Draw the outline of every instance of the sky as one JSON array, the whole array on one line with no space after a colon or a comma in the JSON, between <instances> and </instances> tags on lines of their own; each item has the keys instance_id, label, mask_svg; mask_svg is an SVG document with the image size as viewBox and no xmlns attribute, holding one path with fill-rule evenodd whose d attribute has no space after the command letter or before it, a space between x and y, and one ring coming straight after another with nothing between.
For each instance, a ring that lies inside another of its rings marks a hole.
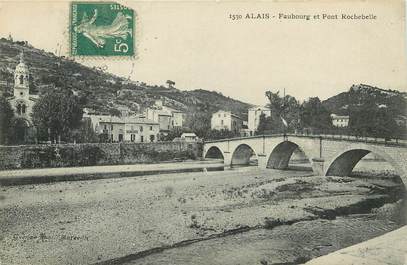
<instances>
[{"instance_id":1,"label":"sky","mask_svg":"<svg viewBox=\"0 0 407 265\"><path fill-rule=\"evenodd\" d=\"M137 58L119 59L74 58L79 62L89 66L107 66L109 72L143 82L160 85L170 79L176 82L176 87L183 90L196 89L212 90L249 103L261 105L266 104L265 91L282 91L284 87L287 93L301 100L314 96L324 99L349 89L351 85L360 83L407 92L406 34L404 2L400 0L374 1L309 1L223 2L219 1L195 2L178 1L142 2L119 2L134 9L137 14L135 28ZM10 33L15 40L26 40L35 47L49 51L61 50L60 55L69 56L69 1L2 1L0 5L0 36L6 37ZM377 16L376 20L276 19L252 19L230 20L230 14L268 13L272 16L286 15L349 14L372 14Z\"/></svg>"}]
</instances>

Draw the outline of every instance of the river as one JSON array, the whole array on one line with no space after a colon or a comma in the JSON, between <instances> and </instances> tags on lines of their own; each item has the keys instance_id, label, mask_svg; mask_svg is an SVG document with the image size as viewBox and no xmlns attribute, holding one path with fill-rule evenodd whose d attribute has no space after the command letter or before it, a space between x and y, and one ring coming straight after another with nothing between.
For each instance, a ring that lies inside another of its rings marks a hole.
<instances>
[{"instance_id":1,"label":"river","mask_svg":"<svg viewBox=\"0 0 407 265\"><path fill-rule=\"evenodd\" d=\"M130 264L159 265L170 264L185 265L189 264L204 265L218 265L255 264L300 264L311 259L366 240L393 230L401 225L389 220L378 219L373 215L351 215L344 217L339 217L335 220L317 220L300 222L290 225L282 225L271 230L265 229L259 229L246 232L199 242L184 247L171 249L123 264Z\"/></svg>"},{"instance_id":2,"label":"river","mask_svg":"<svg viewBox=\"0 0 407 265\"><path fill-rule=\"evenodd\" d=\"M1 187L2 199L0 203L0 260L7 264L159 264L261 264L298 264L310 259L391 231L402 225L404 221L399 216L403 194L404 185L389 172L377 173L373 169L386 169L381 163L367 162L356 170L369 171L370 176L338 177L313 176L311 171L285 171L247 167L213 171L189 172L126 177L122 178L58 182L54 183Z\"/></svg>"},{"instance_id":3,"label":"river","mask_svg":"<svg viewBox=\"0 0 407 265\"><path fill-rule=\"evenodd\" d=\"M278 265L301 264L311 259L367 240L394 230L405 224L405 219L393 216L399 216L401 203L395 203L397 197L383 207L373 210L361 206L360 209L353 209L351 214L342 214L332 218L300 221L289 225L285 224L274 226L270 230L263 227L212 238L204 238L200 241L179 247L170 248L141 258L136 258L123 264L142 265L165 265L170 264L185 265L189 264L202 265L228 265L245 264ZM364 160L357 165L353 171L357 172L388 171L392 171L392 167L385 161ZM376 172L376 177L386 179L386 177ZM363 177L355 173L356 178ZM393 193L389 189L387 193ZM364 213L353 213L359 211Z\"/></svg>"}]
</instances>

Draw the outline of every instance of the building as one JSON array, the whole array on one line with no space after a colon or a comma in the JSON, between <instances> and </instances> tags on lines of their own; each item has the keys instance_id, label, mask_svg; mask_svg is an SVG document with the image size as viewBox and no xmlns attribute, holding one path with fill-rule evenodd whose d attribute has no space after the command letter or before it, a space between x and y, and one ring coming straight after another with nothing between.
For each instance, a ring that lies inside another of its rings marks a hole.
<instances>
[{"instance_id":1,"label":"building","mask_svg":"<svg viewBox=\"0 0 407 265\"><path fill-rule=\"evenodd\" d=\"M248 110L248 132L250 136L254 135L258 128L260 121L260 117L263 113L265 116L266 117L270 117L271 115L271 109L265 107L257 106L255 107L253 107Z\"/></svg>"},{"instance_id":2,"label":"building","mask_svg":"<svg viewBox=\"0 0 407 265\"><path fill-rule=\"evenodd\" d=\"M398 126L405 127L407 126L407 117L402 115L397 115L394 120L395 120L395 121Z\"/></svg>"},{"instance_id":3,"label":"building","mask_svg":"<svg viewBox=\"0 0 407 265\"><path fill-rule=\"evenodd\" d=\"M140 118L135 116L123 117L119 117L107 115L84 114L84 118L88 118L91 120L92 126L94 130L99 136L101 140L111 142L157 142L159 139L159 124L153 121L144 118Z\"/></svg>"},{"instance_id":4,"label":"building","mask_svg":"<svg viewBox=\"0 0 407 265\"><path fill-rule=\"evenodd\" d=\"M145 110L145 116L149 119L155 122L159 123L160 132L165 134L169 132L172 128L177 127L183 127L185 116L183 112L163 105L163 103L161 100L157 100L154 105L150 107Z\"/></svg>"},{"instance_id":5,"label":"building","mask_svg":"<svg viewBox=\"0 0 407 265\"><path fill-rule=\"evenodd\" d=\"M14 79L13 96L8 99L14 111L15 116L22 119L26 122L28 127L32 127L32 121L31 116L33 107L35 103L39 96L30 94L29 87L29 82L30 76L29 69L27 65L24 60L24 56L21 52L19 64L16 67L14 73Z\"/></svg>"},{"instance_id":6,"label":"building","mask_svg":"<svg viewBox=\"0 0 407 265\"><path fill-rule=\"evenodd\" d=\"M183 133L180 137L181 140L183 141L190 142L194 142L198 141L198 138L196 134L194 133Z\"/></svg>"},{"instance_id":7,"label":"building","mask_svg":"<svg viewBox=\"0 0 407 265\"><path fill-rule=\"evenodd\" d=\"M342 127L340 128L347 127L348 127L349 123L349 116L345 116L341 115L332 114L330 115L332 120L332 125L336 127Z\"/></svg>"},{"instance_id":8,"label":"building","mask_svg":"<svg viewBox=\"0 0 407 265\"><path fill-rule=\"evenodd\" d=\"M211 123L211 129L216 130L227 130L232 131L238 133L242 127L243 123L243 120L238 116L228 111L219 110L218 112L212 114Z\"/></svg>"},{"instance_id":9,"label":"building","mask_svg":"<svg viewBox=\"0 0 407 265\"><path fill-rule=\"evenodd\" d=\"M159 139L159 124L147 119L140 118L134 117L129 117L125 119L125 135L124 140L130 142L157 142Z\"/></svg>"},{"instance_id":10,"label":"building","mask_svg":"<svg viewBox=\"0 0 407 265\"><path fill-rule=\"evenodd\" d=\"M171 123L172 127L183 127L184 123L185 115L183 112L173 109L171 110L172 116L172 118Z\"/></svg>"},{"instance_id":11,"label":"building","mask_svg":"<svg viewBox=\"0 0 407 265\"><path fill-rule=\"evenodd\" d=\"M120 112L122 117L132 116L131 115L133 114L129 107L128 106L124 106L120 105L122 106L117 106L116 109Z\"/></svg>"},{"instance_id":12,"label":"building","mask_svg":"<svg viewBox=\"0 0 407 265\"><path fill-rule=\"evenodd\" d=\"M247 128L242 128L240 131L240 136L243 137L247 137L252 136L255 134Z\"/></svg>"}]
</instances>

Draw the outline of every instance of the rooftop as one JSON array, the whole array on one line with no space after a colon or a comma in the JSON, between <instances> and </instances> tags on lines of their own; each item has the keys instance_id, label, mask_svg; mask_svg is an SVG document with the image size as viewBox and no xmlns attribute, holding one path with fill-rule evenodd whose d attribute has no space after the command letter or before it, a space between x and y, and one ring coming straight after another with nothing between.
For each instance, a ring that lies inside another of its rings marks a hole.
<instances>
[{"instance_id":1,"label":"rooftop","mask_svg":"<svg viewBox=\"0 0 407 265\"><path fill-rule=\"evenodd\" d=\"M271 111L271 109L267 107L263 106L255 106L253 107L252 107L248 109L249 111L252 110L258 110L267 111Z\"/></svg>"},{"instance_id":2,"label":"rooftop","mask_svg":"<svg viewBox=\"0 0 407 265\"><path fill-rule=\"evenodd\" d=\"M97 119L99 123L109 123L128 124L158 124L158 123L148 119L135 116L124 117L120 117L108 115L88 115L88 117Z\"/></svg>"},{"instance_id":3,"label":"rooftop","mask_svg":"<svg viewBox=\"0 0 407 265\"><path fill-rule=\"evenodd\" d=\"M349 119L349 116L347 115L341 115L331 114L331 116L330 114L331 118L336 119Z\"/></svg>"}]
</instances>

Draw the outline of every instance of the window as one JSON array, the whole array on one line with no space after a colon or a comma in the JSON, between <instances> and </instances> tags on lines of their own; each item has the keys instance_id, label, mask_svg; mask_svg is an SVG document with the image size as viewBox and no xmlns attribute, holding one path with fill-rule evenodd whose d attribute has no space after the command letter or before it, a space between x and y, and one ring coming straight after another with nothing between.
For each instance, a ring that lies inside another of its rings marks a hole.
<instances>
[{"instance_id":1,"label":"window","mask_svg":"<svg viewBox=\"0 0 407 265\"><path fill-rule=\"evenodd\" d=\"M131 142L134 142L135 140L135 134L131 134Z\"/></svg>"},{"instance_id":2,"label":"window","mask_svg":"<svg viewBox=\"0 0 407 265\"><path fill-rule=\"evenodd\" d=\"M133 131L134 130L134 126L132 124L131 126L131 130Z\"/></svg>"},{"instance_id":3,"label":"window","mask_svg":"<svg viewBox=\"0 0 407 265\"><path fill-rule=\"evenodd\" d=\"M154 142L155 138L155 136L154 135L150 135L150 142Z\"/></svg>"},{"instance_id":4,"label":"window","mask_svg":"<svg viewBox=\"0 0 407 265\"><path fill-rule=\"evenodd\" d=\"M144 137L142 135L140 138L140 142L144 142Z\"/></svg>"},{"instance_id":5,"label":"window","mask_svg":"<svg viewBox=\"0 0 407 265\"><path fill-rule=\"evenodd\" d=\"M22 105L18 104L16 110L17 110L17 114L21 115L21 106Z\"/></svg>"},{"instance_id":6,"label":"window","mask_svg":"<svg viewBox=\"0 0 407 265\"><path fill-rule=\"evenodd\" d=\"M143 132L143 126L140 126L140 132Z\"/></svg>"},{"instance_id":7,"label":"window","mask_svg":"<svg viewBox=\"0 0 407 265\"><path fill-rule=\"evenodd\" d=\"M113 132L113 125L111 125L111 129Z\"/></svg>"},{"instance_id":8,"label":"window","mask_svg":"<svg viewBox=\"0 0 407 265\"><path fill-rule=\"evenodd\" d=\"M221 120L221 125L224 125L224 120Z\"/></svg>"},{"instance_id":9,"label":"window","mask_svg":"<svg viewBox=\"0 0 407 265\"><path fill-rule=\"evenodd\" d=\"M153 129L153 126L150 126L150 131L154 130Z\"/></svg>"},{"instance_id":10,"label":"window","mask_svg":"<svg viewBox=\"0 0 407 265\"><path fill-rule=\"evenodd\" d=\"M19 82L21 86L23 83L23 75L20 75L19 78Z\"/></svg>"},{"instance_id":11,"label":"window","mask_svg":"<svg viewBox=\"0 0 407 265\"><path fill-rule=\"evenodd\" d=\"M20 95L23 96L25 94L22 92L20 92Z\"/></svg>"},{"instance_id":12,"label":"window","mask_svg":"<svg viewBox=\"0 0 407 265\"><path fill-rule=\"evenodd\" d=\"M26 107L23 103L21 110L22 114L25 114L26 110Z\"/></svg>"},{"instance_id":13,"label":"window","mask_svg":"<svg viewBox=\"0 0 407 265\"><path fill-rule=\"evenodd\" d=\"M104 128L104 130L107 130L107 125L105 123Z\"/></svg>"},{"instance_id":14,"label":"window","mask_svg":"<svg viewBox=\"0 0 407 265\"><path fill-rule=\"evenodd\" d=\"M218 114L218 117L221 117L221 114Z\"/></svg>"}]
</instances>

